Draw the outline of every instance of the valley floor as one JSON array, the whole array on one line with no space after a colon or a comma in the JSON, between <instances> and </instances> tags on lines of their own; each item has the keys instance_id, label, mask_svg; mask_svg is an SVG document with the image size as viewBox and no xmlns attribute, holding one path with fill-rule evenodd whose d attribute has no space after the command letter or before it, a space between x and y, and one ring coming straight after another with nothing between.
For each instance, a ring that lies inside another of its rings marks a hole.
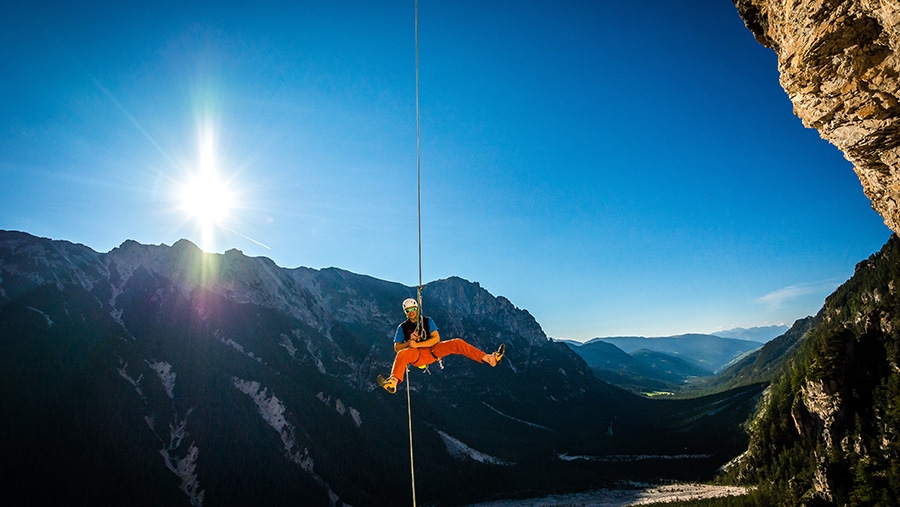
<instances>
[{"instance_id":1,"label":"valley floor","mask_svg":"<svg viewBox=\"0 0 900 507\"><path fill-rule=\"evenodd\" d=\"M656 504L678 501L697 500L729 496L739 496L747 493L747 489L742 487L698 484L674 484L657 486L643 486L636 485L632 488L612 489L603 489L582 493L549 496L532 499L503 500L474 504L467 507L620 507Z\"/></svg>"}]
</instances>

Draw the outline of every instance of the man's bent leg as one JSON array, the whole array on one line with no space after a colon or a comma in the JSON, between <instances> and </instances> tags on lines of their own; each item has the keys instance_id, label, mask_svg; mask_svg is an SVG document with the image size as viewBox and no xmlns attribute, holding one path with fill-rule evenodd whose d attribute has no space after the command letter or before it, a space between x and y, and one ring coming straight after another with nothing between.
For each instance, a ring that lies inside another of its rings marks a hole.
<instances>
[{"instance_id":1,"label":"man's bent leg","mask_svg":"<svg viewBox=\"0 0 900 507\"><path fill-rule=\"evenodd\" d=\"M435 357L439 359L452 354L456 354L463 355L479 363L483 362L483 357L487 354L463 340L458 338L448 340L439 342L432 347L432 351Z\"/></svg>"},{"instance_id":2,"label":"man's bent leg","mask_svg":"<svg viewBox=\"0 0 900 507\"><path fill-rule=\"evenodd\" d=\"M392 376L398 379L398 383L403 381L406 370L408 364L412 363L418 360L419 356L419 349L413 348L407 348L400 351L396 354L392 369Z\"/></svg>"}]
</instances>

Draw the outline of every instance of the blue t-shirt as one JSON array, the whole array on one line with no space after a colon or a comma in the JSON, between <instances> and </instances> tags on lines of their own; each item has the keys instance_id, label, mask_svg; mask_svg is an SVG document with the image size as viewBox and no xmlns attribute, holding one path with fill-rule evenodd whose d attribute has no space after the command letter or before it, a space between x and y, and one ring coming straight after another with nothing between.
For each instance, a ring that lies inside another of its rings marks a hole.
<instances>
[{"instance_id":1,"label":"blue t-shirt","mask_svg":"<svg viewBox=\"0 0 900 507\"><path fill-rule=\"evenodd\" d=\"M395 334L394 341L396 343L401 343L407 341L409 336L416 328L416 323L412 322L407 319L407 320L400 324L397 329ZM424 326L427 330L426 334L426 338L430 336L431 332L438 331L438 328L432 319L427 317L423 317L424 322Z\"/></svg>"}]
</instances>

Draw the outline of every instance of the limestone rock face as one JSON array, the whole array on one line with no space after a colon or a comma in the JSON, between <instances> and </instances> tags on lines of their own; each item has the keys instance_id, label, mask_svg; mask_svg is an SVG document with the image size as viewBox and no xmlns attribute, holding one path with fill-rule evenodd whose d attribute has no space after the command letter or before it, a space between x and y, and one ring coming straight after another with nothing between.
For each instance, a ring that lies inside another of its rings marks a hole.
<instances>
[{"instance_id":1,"label":"limestone rock face","mask_svg":"<svg viewBox=\"0 0 900 507\"><path fill-rule=\"evenodd\" d=\"M822 137L837 146L851 162L873 207L896 234L900 232L900 70L900 3L892 0L733 0L740 15L757 40L777 53L781 85L793 102L795 114L809 127L817 129Z\"/></svg>"}]
</instances>

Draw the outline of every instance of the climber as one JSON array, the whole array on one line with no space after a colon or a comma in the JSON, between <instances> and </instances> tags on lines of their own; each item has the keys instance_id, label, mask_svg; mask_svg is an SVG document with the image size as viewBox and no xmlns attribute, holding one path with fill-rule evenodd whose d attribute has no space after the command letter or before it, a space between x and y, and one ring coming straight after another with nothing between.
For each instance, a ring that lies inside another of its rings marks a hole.
<instances>
[{"instance_id":1,"label":"climber","mask_svg":"<svg viewBox=\"0 0 900 507\"><path fill-rule=\"evenodd\" d=\"M402 306L407 318L397 329L394 340L394 348L397 353L395 357L390 377L378 376L378 383L391 394L395 393L397 385L403 380L407 365L422 367L440 360L444 357L453 354L463 355L477 362L486 363L494 368L500 362L505 352L505 345L501 344L496 352L487 354L458 337L442 342L437 327L431 318L422 317L422 326L427 332L423 336L419 336L418 321L418 305L415 299L410 298L403 301Z\"/></svg>"}]
</instances>

